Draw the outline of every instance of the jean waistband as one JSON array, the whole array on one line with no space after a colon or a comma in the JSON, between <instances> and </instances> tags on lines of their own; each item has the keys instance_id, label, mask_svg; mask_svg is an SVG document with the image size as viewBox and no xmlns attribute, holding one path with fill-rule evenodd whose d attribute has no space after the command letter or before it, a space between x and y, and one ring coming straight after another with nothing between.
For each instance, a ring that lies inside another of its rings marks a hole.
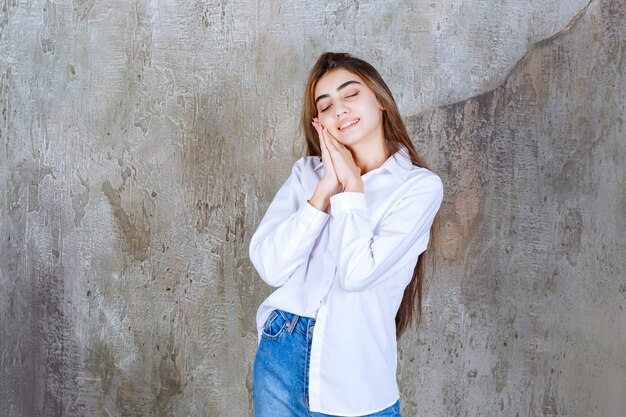
<instances>
[{"instance_id":1,"label":"jean waistband","mask_svg":"<svg viewBox=\"0 0 626 417\"><path fill-rule=\"evenodd\" d=\"M280 309L275 309L285 320L290 322L290 326L285 330L290 334L299 326L306 334L308 327L315 325L315 318L304 316L297 315Z\"/></svg>"}]
</instances>

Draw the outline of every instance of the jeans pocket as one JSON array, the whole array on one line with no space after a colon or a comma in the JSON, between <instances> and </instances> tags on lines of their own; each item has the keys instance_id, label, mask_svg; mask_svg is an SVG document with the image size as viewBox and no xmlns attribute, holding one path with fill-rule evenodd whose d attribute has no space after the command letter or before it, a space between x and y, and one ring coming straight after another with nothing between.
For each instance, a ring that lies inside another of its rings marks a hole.
<instances>
[{"instance_id":1,"label":"jeans pocket","mask_svg":"<svg viewBox=\"0 0 626 417\"><path fill-rule=\"evenodd\" d=\"M262 331L261 336L267 339L276 339L283 335L285 331L287 320L285 320L283 316L279 314L277 310L273 310L267 320Z\"/></svg>"}]
</instances>

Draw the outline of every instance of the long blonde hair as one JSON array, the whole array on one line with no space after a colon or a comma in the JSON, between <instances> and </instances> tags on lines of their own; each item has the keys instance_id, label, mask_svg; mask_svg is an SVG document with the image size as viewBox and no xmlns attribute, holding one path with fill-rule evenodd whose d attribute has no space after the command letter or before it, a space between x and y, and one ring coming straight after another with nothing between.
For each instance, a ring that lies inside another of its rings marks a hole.
<instances>
[{"instance_id":1,"label":"long blonde hair","mask_svg":"<svg viewBox=\"0 0 626 417\"><path fill-rule=\"evenodd\" d=\"M390 90L376 69L370 64L363 60L346 53L325 52L320 56L310 72L306 87L301 119L301 123L307 143L307 156L321 156L321 151L318 134L310 121L317 116L314 93L317 82L327 73L338 68L342 68L359 76L374 93L384 109L382 118L384 138L388 147L393 153L399 149L399 144L406 146L413 164L421 167L428 168L415 149L398 109L397 105ZM435 244L436 217L430 231L430 237L427 251L420 254L414 269L412 279L405 289L401 303L395 318L397 340L415 320L417 330L421 321L424 276L425 272L425 256Z\"/></svg>"}]
</instances>

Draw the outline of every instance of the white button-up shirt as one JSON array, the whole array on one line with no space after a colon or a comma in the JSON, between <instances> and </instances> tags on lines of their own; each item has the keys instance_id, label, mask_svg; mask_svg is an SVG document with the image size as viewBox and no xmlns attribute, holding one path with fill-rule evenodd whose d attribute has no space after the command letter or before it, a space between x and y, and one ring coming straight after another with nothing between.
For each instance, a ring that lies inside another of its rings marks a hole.
<instances>
[{"instance_id":1,"label":"white button-up shirt","mask_svg":"<svg viewBox=\"0 0 626 417\"><path fill-rule=\"evenodd\" d=\"M442 201L443 187L439 177L427 169L412 165L406 147L401 145L400 150L390 156L380 167L363 174L364 192L341 192L330 197L330 214L315 208L308 203L324 173L320 156L305 156L296 161L289 177L278 191L251 240L249 249L250 259L264 282L277 288L260 306L256 315L259 344L263 327L270 313L277 308L299 315L316 318L310 355L309 384L309 407L311 411L329 414L351 416L374 413L394 404L400 398L396 378L397 355L395 317L405 289L411 279L418 256L427 248L430 227Z\"/></svg>"}]
</instances>

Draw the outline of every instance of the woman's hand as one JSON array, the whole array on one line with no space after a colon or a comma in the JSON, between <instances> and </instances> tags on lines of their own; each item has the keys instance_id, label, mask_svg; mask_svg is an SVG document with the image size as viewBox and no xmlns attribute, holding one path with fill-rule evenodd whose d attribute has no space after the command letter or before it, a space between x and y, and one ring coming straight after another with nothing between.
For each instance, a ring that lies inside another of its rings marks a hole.
<instances>
[{"instance_id":1,"label":"woman's hand","mask_svg":"<svg viewBox=\"0 0 626 417\"><path fill-rule=\"evenodd\" d=\"M324 137L325 133L324 132L325 128L320 124L317 118L314 118L312 123L318 134L322 156L321 157L324 168L324 175L320 183L320 185L325 193L329 197L341 191L341 184L337 178L333 162L326 145Z\"/></svg>"},{"instance_id":2,"label":"woman's hand","mask_svg":"<svg viewBox=\"0 0 626 417\"><path fill-rule=\"evenodd\" d=\"M308 200L308 203L319 210L326 212L330 201L330 197L341 191L341 184L337 178L332 160L328 150L325 144L323 128L316 117L312 122L319 136L320 145L322 157L321 157L324 168L324 176L318 183L315 191L312 197Z\"/></svg>"},{"instance_id":3,"label":"woman's hand","mask_svg":"<svg viewBox=\"0 0 626 417\"><path fill-rule=\"evenodd\" d=\"M334 138L326 128L322 126L322 139L332 162L335 174L337 179L343 187L345 191L363 191L363 184L361 176L361 170L355 163L351 153L344 145Z\"/></svg>"}]
</instances>

